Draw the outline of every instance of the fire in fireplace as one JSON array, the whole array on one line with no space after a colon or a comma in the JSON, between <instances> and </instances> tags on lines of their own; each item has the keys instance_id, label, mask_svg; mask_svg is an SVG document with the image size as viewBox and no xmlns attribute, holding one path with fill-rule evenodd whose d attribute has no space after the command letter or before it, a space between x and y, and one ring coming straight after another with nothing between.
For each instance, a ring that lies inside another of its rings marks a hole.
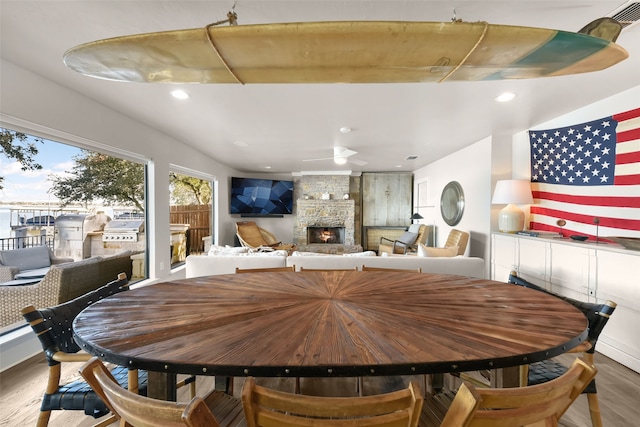
<instances>
[{"instance_id":1,"label":"fire in fireplace","mask_svg":"<svg viewBox=\"0 0 640 427\"><path fill-rule=\"evenodd\" d=\"M307 229L307 244L344 244L345 240L345 227L330 227L308 226Z\"/></svg>"}]
</instances>

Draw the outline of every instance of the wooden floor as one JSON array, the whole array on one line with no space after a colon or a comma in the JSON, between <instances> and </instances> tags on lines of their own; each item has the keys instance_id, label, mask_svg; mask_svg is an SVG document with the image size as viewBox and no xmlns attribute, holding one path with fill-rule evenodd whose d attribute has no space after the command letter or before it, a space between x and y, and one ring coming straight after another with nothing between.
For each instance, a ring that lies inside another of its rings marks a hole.
<instances>
[{"instance_id":1,"label":"wooden floor","mask_svg":"<svg viewBox=\"0 0 640 427\"><path fill-rule=\"evenodd\" d=\"M34 426L38 415L40 402L47 378L47 366L43 357L38 356L0 374L0 426ZM634 372L600 354L596 354L596 365L599 371L597 377L600 403L604 427L634 427L639 425L640 415L640 374ZM301 386L302 392L307 394L346 395L355 393L355 380L348 378L332 378L330 379L302 379ZM49 427L91 426L97 421L85 415L80 411L55 411L52 415ZM580 396L561 420L560 425L564 427L581 427L590 426L585 396ZM374 377L365 379L364 386L365 393L372 394L404 387L409 378L392 378ZM293 386L291 379L263 379L260 383L292 392ZM213 387L213 377L198 377L198 394L202 394ZM63 379L67 380L77 375L80 364L63 369ZM243 379L236 377L234 394L239 396ZM188 396L180 389L179 400L188 400ZM562 362L571 361L570 356L561 356Z\"/></svg>"}]
</instances>

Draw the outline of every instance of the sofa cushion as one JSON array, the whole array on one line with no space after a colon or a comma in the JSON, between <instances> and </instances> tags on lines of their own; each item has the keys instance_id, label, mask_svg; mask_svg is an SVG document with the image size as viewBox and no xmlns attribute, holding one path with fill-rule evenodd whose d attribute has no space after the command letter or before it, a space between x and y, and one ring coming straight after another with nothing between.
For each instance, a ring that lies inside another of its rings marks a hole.
<instances>
[{"instance_id":1,"label":"sofa cushion","mask_svg":"<svg viewBox=\"0 0 640 427\"><path fill-rule=\"evenodd\" d=\"M7 266L12 266L17 267L20 271L37 269L51 266L50 253L47 246L38 246L29 248L13 250L8 250L0 251L0 264Z\"/></svg>"},{"instance_id":2,"label":"sofa cushion","mask_svg":"<svg viewBox=\"0 0 640 427\"><path fill-rule=\"evenodd\" d=\"M458 246L453 246L445 248L438 248L428 247L423 244L420 244L417 252L417 256L422 257L454 257L458 255Z\"/></svg>"},{"instance_id":3,"label":"sofa cushion","mask_svg":"<svg viewBox=\"0 0 640 427\"><path fill-rule=\"evenodd\" d=\"M42 268L27 270L22 271L19 273L15 275L15 279L29 279L40 278L40 279L45 276L48 271L49 271L50 267L42 267Z\"/></svg>"}]
</instances>

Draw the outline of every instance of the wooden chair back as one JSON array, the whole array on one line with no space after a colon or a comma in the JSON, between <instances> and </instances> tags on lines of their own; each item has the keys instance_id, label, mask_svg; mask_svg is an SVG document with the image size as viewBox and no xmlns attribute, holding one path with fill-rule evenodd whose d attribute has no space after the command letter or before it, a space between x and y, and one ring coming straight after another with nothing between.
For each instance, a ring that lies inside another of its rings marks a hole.
<instances>
[{"instance_id":1,"label":"wooden chair back","mask_svg":"<svg viewBox=\"0 0 640 427\"><path fill-rule=\"evenodd\" d=\"M558 421L568 408L594 377L596 373L595 367L589 365L580 359L576 359L569 370L563 375L552 381L534 386L515 388L491 389L476 388L467 382L461 385L446 414L440 425L442 427L483 427L558 426Z\"/></svg>"},{"instance_id":2,"label":"wooden chair back","mask_svg":"<svg viewBox=\"0 0 640 427\"><path fill-rule=\"evenodd\" d=\"M414 269L406 269L394 268L376 267L372 267L364 265L362 265L361 270L362 271L378 271L399 272L413 272L422 273L422 269L421 267Z\"/></svg>"},{"instance_id":3,"label":"wooden chair back","mask_svg":"<svg viewBox=\"0 0 640 427\"><path fill-rule=\"evenodd\" d=\"M269 267L261 268L245 269L241 269L236 267L235 273L245 273L268 272L295 272L295 265L284 267Z\"/></svg>"},{"instance_id":4,"label":"wooden chair back","mask_svg":"<svg viewBox=\"0 0 640 427\"><path fill-rule=\"evenodd\" d=\"M330 272L335 271L358 271L358 270L357 266L352 268L336 269L316 269L300 267L300 272L320 271Z\"/></svg>"},{"instance_id":5,"label":"wooden chair back","mask_svg":"<svg viewBox=\"0 0 640 427\"><path fill-rule=\"evenodd\" d=\"M298 395L269 389L256 385L254 377L247 377L242 392L242 401L248 427L307 427L374 426L401 427L414 427L418 425L423 399L422 394L417 383L413 382L405 389L385 394L361 397L325 397Z\"/></svg>"},{"instance_id":6,"label":"wooden chair back","mask_svg":"<svg viewBox=\"0 0 640 427\"><path fill-rule=\"evenodd\" d=\"M121 387L101 361L94 357L81 368L81 374L94 390L102 399L116 417L121 420L121 425L140 427L169 427L190 426L199 427L210 426L219 427L218 423L202 398L196 397L187 403L180 403L157 400L135 394Z\"/></svg>"}]
</instances>

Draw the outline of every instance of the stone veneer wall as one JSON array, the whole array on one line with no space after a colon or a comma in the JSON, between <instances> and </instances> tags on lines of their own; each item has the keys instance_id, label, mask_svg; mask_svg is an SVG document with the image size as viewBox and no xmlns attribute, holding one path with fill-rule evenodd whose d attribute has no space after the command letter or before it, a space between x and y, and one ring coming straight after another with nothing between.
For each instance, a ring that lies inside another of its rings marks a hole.
<instances>
[{"instance_id":1,"label":"stone veneer wall","mask_svg":"<svg viewBox=\"0 0 640 427\"><path fill-rule=\"evenodd\" d=\"M359 194L354 194L350 190L357 187L351 182L352 177L345 175L305 175L296 180L294 186L294 199L296 203L296 222L294 226L293 239L295 244L304 245L307 241L307 226L345 226L345 245L354 245L356 241L356 202L359 198ZM323 192L330 194L330 200L322 200ZM344 194L350 194L348 201L343 199Z\"/></svg>"}]
</instances>

